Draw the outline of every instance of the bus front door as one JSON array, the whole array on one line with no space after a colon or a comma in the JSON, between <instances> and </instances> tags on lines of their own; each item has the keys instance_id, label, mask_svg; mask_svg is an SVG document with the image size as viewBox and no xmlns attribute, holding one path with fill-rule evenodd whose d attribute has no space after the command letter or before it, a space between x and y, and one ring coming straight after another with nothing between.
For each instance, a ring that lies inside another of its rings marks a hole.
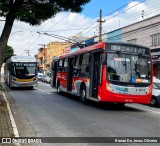
<instances>
[{"instance_id":1,"label":"bus front door","mask_svg":"<svg viewBox=\"0 0 160 146\"><path fill-rule=\"evenodd\" d=\"M100 66L101 61L100 61L101 59L100 54L102 54L97 52L92 54L92 59L90 60L94 63L92 63L91 72L91 87L90 89L91 97L96 98L98 98L98 86L100 74L100 68L101 64Z\"/></svg>"},{"instance_id":2,"label":"bus front door","mask_svg":"<svg viewBox=\"0 0 160 146\"><path fill-rule=\"evenodd\" d=\"M58 62L56 60L54 63L53 74L51 74L51 78L54 78L52 79L54 80L51 79L52 83L51 82L52 86L52 87L56 87L56 82L57 68Z\"/></svg>"},{"instance_id":3,"label":"bus front door","mask_svg":"<svg viewBox=\"0 0 160 146\"><path fill-rule=\"evenodd\" d=\"M73 72L73 64L74 58L69 58L68 64L69 62L68 67L69 65L68 70L68 80L67 85L67 89L70 93L72 90L72 86Z\"/></svg>"}]
</instances>

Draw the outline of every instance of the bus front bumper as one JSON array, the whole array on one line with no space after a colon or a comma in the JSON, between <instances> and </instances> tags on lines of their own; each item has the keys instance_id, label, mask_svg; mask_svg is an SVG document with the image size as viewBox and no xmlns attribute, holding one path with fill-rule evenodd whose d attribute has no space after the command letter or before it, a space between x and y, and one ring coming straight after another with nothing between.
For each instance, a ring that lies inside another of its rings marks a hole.
<instances>
[{"instance_id":1,"label":"bus front bumper","mask_svg":"<svg viewBox=\"0 0 160 146\"><path fill-rule=\"evenodd\" d=\"M38 80L37 80L30 82L18 82L11 80L10 85L12 87L33 87L38 86Z\"/></svg>"}]
</instances>

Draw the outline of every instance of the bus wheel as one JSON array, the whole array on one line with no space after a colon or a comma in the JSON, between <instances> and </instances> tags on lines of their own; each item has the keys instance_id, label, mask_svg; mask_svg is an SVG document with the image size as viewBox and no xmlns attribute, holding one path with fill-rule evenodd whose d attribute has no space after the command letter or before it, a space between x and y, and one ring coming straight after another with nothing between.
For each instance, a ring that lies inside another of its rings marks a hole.
<instances>
[{"instance_id":1,"label":"bus wheel","mask_svg":"<svg viewBox=\"0 0 160 146\"><path fill-rule=\"evenodd\" d=\"M153 96L150 103L150 106L154 107L156 104L156 100L154 96Z\"/></svg>"},{"instance_id":2,"label":"bus wheel","mask_svg":"<svg viewBox=\"0 0 160 146\"><path fill-rule=\"evenodd\" d=\"M124 107L125 103L116 103L116 106L121 108Z\"/></svg>"},{"instance_id":3,"label":"bus wheel","mask_svg":"<svg viewBox=\"0 0 160 146\"><path fill-rule=\"evenodd\" d=\"M57 86L57 92L60 96L61 92L60 87L60 83L58 83Z\"/></svg>"},{"instance_id":4,"label":"bus wheel","mask_svg":"<svg viewBox=\"0 0 160 146\"><path fill-rule=\"evenodd\" d=\"M32 86L28 87L32 90L34 87Z\"/></svg>"},{"instance_id":5,"label":"bus wheel","mask_svg":"<svg viewBox=\"0 0 160 146\"><path fill-rule=\"evenodd\" d=\"M80 100L83 104L87 104L88 100L86 98L86 88L84 84L81 88L80 93Z\"/></svg>"}]
</instances>

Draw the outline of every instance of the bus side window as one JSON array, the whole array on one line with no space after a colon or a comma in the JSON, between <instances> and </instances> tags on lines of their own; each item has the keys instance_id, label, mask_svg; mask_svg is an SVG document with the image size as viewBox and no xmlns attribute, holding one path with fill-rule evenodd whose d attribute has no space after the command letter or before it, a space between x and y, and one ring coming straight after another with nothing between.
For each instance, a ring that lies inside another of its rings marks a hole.
<instances>
[{"instance_id":1,"label":"bus side window","mask_svg":"<svg viewBox=\"0 0 160 146\"><path fill-rule=\"evenodd\" d=\"M65 72L67 72L68 68L68 59L67 57L64 61L64 65L63 70Z\"/></svg>"},{"instance_id":2,"label":"bus side window","mask_svg":"<svg viewBox=\"0 0 160 146\"><path fill-rule=\"evenodd\" d=\"M63 64L63 60L59 60L58 63L58 71L62 71Z\"/></svg>"},{"instance_id":3,"label":"bus side window","mask_svg":"<svg viewBox=\"0 0 160 146\"><path fill-rule=\"evenodd\" d=\"M79 76L79 70L80 72L79 64L79 60L80 56L75 56L74 61L74 69L73 73L74 71L73 76Z\"/></svg>"},{"instance_id":4,"label":"bus side window","mask_svg":"<svg viewBox=\"0 0 160 146\"><path fill-rule=\"evenodd\" d=\"M82 60L81 70L81 74L79 74L83 77L89 77L90 65L89 66L90 58L90 53L86 53L88 54L84 54Z\"/></svg>"}]
</instances>

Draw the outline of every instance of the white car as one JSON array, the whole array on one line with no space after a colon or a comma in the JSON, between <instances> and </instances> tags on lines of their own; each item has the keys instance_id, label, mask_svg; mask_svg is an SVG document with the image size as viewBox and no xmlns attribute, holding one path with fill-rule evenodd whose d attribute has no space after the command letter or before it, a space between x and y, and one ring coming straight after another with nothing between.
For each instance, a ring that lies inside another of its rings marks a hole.
<instances>
[{"instance_id":1,"label":"white car","mask_svg":"<svg viewBox=\"0 0 160 146\"><path fill-rule=\"evenodd\" d=\"M38 79L40 82L43 76L43 74L42 73L38 73Z\"/></svg>"},{"instance_id":2,"label":"white car","mask_svg":"<svg viewBox=\"0 0 160 146\"><path fill-rule=\"evenodd\" d=\"M159 83L155 83L154 81L153 85L152 98L150 104L152 106L160 107L160 84Z\"/></svg>"},{"instance_id":3,"label":"white car","mask_svg":"<svg viewBox=\"0 0 160 146\"><path fill-rule=\"evenodd\" d=\"M46 82L49 83L50 83L51 78L48 76L46 78Z\"/></svg>"},{"instance_id":4,"label":"white car","mask_svg":"<svg viewBox=\"0 0 160 146\"><path fill-rule=\"evenodd\" d=\"M156 78L157 77L153 76L153 82L158 83L160 83L160 79Z\"/></svg>"}]
</instances>

